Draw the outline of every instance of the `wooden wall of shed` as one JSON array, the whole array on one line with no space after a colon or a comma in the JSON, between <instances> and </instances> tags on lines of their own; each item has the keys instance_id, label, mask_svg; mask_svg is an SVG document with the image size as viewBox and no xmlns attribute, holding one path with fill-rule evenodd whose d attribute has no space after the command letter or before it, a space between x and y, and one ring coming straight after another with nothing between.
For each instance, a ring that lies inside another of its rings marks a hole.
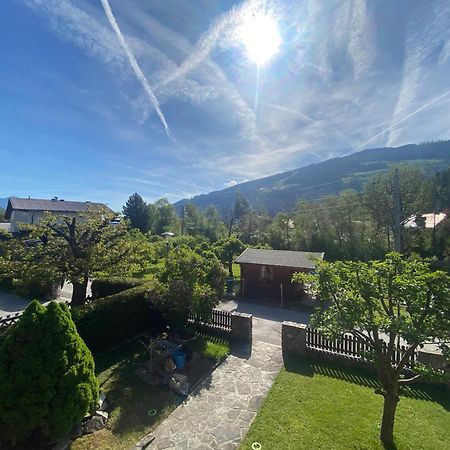
<instances>
[{"instance_id":1,"label":"wooden wall of shed","mask_svg":"<svg viewBox=\"0 0 450 450\"><path fill-rule=\"evenodd\" d=\"M302 293L297 284L291 284L292 275L297 272L309 272L309 269L296 269L288 267L270 266L273 276L273 281L269 283L261 280L261 265L253 264L247 264L241 263L241 279L243 279L244 291L242 296L249 298L268 298L273 299L279 303L281 302L281 291L280 284L283 284L283 300L300 300Z\"/></svg>"}]
</instances>

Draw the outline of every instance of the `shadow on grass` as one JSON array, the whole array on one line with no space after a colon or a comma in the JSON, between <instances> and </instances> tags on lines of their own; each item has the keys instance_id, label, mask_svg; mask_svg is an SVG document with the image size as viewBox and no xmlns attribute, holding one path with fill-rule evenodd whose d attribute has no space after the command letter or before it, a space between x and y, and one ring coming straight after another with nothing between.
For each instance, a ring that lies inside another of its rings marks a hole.
<instances>
[{"instance_id":1,"label":"shadow on grass","mask_svg":"<svg viewBox=\"0 0 450 450\"><path fill-rule=\"evenodd\" d=\"M100 383L100 390L106 394L107 409L110 414L108 425L113 434L121 436L131 433L142 433L163 418L180 403L180 399L167 388L151 385L138 378L135 373L136 369L149 358L142 345L137 340L109 352L96 356L96 369ZM148 414L154 410L155 414Z\"/></svg>"},{"instance_id":2,"label":"shadow on grass","mask_svg":"<svg viewBox=\"0 0 450 450\"><path fill-rule=\"evenodd\" d=\"M289 356L284 359L285 371L296 373L309 377L313 377L316 375L321 375L355 384L373 389L381 388L381 386L375 374L362 368L356 368L344 367L335 363L326 361L320 361L309 357ZM427 385L423 383L416 383L402 388L401 396L419 400L435 402L440 404L448 411L450 411L450 392L448 389Z\"/></svg>"}]
</instances>

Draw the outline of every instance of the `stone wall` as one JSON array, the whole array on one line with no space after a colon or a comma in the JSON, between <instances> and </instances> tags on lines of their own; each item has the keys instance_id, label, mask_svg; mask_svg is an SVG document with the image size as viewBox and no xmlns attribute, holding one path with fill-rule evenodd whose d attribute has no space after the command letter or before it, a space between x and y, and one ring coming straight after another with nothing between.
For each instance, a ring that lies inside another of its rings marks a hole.
<instances>
[{"instance_id":1,"label":"stone wall","mask_svg":"<svg viewBox=\"0 0 450 450\"><path fill-rule=\"evenodd\" d=\"M232 341L236 342L247 343L251 343L252 339L252 315L250 314L235 312L233 312L231 318L232 324L231 337Z\"/></svg>"}]
</instances>

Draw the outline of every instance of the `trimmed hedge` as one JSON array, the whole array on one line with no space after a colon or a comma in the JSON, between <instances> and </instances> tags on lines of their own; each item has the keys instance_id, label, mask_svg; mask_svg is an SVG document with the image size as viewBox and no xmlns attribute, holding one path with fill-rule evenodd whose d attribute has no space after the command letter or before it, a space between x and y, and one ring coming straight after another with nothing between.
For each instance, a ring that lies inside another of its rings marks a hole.
<instances>
[{"instance_id":1,"label":"trimmed hedge","mask_svg":"<svg viewBox=\"0 0 450 450\"><path fill-rule=\"evenodd\" d=\"M135 278L131 278L109 277L111 278L99 279L94 279L91 286L92 296L93 299L98 299L117 294L126 290L142 285L143 281Z\"/></svg>"},{"instance_id":2,"label":"trimmed hedge","mask_svg":"<svg viewBox=\"0 0 450 450\"><path fill-rule=\"evenodd\" d=\"M155 306L160 300L160 287L157 283L153 282L126 290L114 295L99 299L87 305L72 309L72 316L79 334L91 351L96 352L105 351L118 344L141 333L156 327L162 328L165 324L161 313Z\"/></svg>"}]
</instances>

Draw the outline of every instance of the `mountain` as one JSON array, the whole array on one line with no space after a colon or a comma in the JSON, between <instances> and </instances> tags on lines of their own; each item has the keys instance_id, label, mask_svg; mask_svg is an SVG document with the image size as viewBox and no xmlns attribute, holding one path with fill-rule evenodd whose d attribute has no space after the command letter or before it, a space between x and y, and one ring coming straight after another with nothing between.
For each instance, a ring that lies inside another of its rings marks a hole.
<instances>
[{"instance_id":1,"label":"mountain","mask_svg":"<svg viewBox=\"0 0 450 450\"><path fill-rule=\"evenodd\" d=\"M179 211L184 204L193 203L201 209L213 204L222 214L233 207L236 193L241 192L255 209L264 208L271 214L291 209L300 198L311 200L327 195L336 194L347 189L361 190L364 185L370 177L388 170L391 166L408 164L420 167L428 174L433 174L450 166L450 140L418 144L411 144L399 147L389 147L369 149L345 157L335 158L315 164L263 178L247 182L221 190L178 201L175 206Z\"/></svg>"}]
</instances>

